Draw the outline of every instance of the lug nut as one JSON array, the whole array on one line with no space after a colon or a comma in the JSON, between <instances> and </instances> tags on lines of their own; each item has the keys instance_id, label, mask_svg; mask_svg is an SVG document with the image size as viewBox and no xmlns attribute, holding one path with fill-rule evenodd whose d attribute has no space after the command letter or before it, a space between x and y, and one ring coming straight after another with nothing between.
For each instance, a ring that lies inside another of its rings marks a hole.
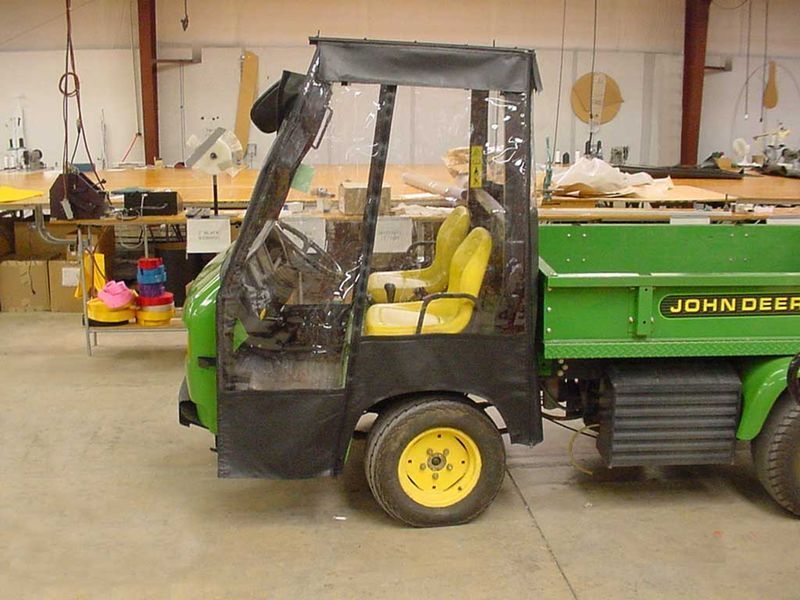
<instances>
[{"instance_id":1,"label":"lug nut","mask_svg":"<svg viewBox=\"0 0 800 600\"><path fill-rule=\"evenodd\" d=\"M443 455L446 456L450 455L449 454L449 449L444 449L443 451Z\"/></svg>"},{"instance_id":2,"label":"lug nut","mask_svg":"<svg viewBox=\"0 0 800 600\"><path fill-rule=\"evenodd\" d=\"M427 453L429 456L433 454L433 450L429 448L428 450L427 448Z\"/></svg>"},{"instance_id":3,"label":"lug nut","mask_svg":"<svg viewBox=\"0 0 800 600\"><path fill-rule=\"evenodd\" d=\"M432 474L432 478L435 480L437 480L439 476L438 477L438 473L435 472Z\"/></svg>"},{"instance_id":4,"label":"lug nut","mask_svg":"<svg viewBox=\"0 0 800 600\"><path fill-rule=\"evenodd\" d=\"M448 471L451 471L453 469L453 465L452 464L448 464L447 467L446 467Z\"/></svg>"},{"instance_id":5,"label":"lug nut","mask_svg":"<svg viewBox=\"0 0 800 600\"><path fill-rule=\"evenodd\" d=\"M426 468L426 467L425 463L421 463L423 464L420 464L420 470L424 471Z\"/></svg>"}]
</instances>

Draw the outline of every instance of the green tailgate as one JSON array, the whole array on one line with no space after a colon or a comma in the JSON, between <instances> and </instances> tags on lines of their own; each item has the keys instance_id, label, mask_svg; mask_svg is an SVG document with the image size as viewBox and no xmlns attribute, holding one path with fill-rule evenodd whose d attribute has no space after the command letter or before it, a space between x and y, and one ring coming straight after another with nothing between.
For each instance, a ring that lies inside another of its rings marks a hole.
<instances>
[{"instance_id":1,"label":"green tailgate","mask_svg":"<svg viewBox=\"0 0 800 600\"><path fill-rule=\"evenodd\" d=\"M800 225L629 225L625 224L540 225L540 269L543 276L543 336L545 358L575 358L791 355L800 350Z\"/></svg>"}]
</instances>

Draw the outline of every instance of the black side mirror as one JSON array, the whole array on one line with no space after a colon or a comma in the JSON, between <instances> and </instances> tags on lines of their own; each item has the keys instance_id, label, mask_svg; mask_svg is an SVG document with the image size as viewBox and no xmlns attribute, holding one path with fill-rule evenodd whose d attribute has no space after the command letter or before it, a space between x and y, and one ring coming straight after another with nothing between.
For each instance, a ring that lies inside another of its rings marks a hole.
<instances>
[{"instance_id":1,"label":"black side mirror","mask_svg":"<svg viewBox=\"0 0 800 600\"><path fill-rule=\"evenodd\" d=\"M250 116L253 123L259 130L265 133L273 133L278 130L285 117L289 112L300 93L305 79L305 75L284 70L280 81L274 84L263 93L252 106Z\"/></svg>"}]
</instances>

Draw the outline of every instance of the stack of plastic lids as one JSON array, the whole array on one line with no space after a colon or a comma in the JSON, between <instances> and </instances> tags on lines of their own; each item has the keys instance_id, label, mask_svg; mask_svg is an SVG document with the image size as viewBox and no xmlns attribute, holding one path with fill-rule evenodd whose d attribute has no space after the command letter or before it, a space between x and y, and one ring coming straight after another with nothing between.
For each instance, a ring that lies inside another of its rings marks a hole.
<instances>
[{"instance_id":1,"label":"stack of plastic lids","mask_svg":"<svg viewBox=\"0 0 800 600\"><path fill-rule=\"evenodd\" d=\"M91 324L107 326L114 325L123 325L135 318L135 293L126 286L124 282L107 281L103 289L98 292L98 297L88 301L87 306L88 317Z\"/></svg>"},{"instance_id":2,"label":"stack of plastic lids","mask_svg":"<svg viewBox=\"0 0 800 600\"><path fill-rule=\"evenodd\" d=\"M169 324L174 315L174 299L172 293L165 291L166 273L162 258L142 258L138 260L137 277L139 295L136 316L137 324L144 326L163 326Z\"/></svg>"}]
</instances>

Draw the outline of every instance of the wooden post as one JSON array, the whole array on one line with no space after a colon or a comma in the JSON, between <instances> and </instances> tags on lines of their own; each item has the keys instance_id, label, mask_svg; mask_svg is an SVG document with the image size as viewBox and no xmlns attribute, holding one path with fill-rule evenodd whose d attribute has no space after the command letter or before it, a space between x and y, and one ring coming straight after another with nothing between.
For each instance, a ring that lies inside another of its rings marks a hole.
<instances>
[{"instance_id":1,"label":"wooden post","mask_svg":"<svg viewBox=\"0 0 800 600\"><path fill-rule=\"evenodd\" d=\"M684 55L681 144L680 164L685 165L696 165L698 161L699 128L700 128L707 40L710 0L686 0L685 8Z\"/></svg>"},{"instance_id":2,"label":"wooden post","mask_svg":"<svg viewBox=\"0 0 800 600\"><path fill-rule=\"evenodd\" d=\"M143 129L145 156L145 164L152 165L160 157L158 111L157 78L156 19L156 0L138 0L138 21L141 85Z\"/></svg>"}]
</instances>

